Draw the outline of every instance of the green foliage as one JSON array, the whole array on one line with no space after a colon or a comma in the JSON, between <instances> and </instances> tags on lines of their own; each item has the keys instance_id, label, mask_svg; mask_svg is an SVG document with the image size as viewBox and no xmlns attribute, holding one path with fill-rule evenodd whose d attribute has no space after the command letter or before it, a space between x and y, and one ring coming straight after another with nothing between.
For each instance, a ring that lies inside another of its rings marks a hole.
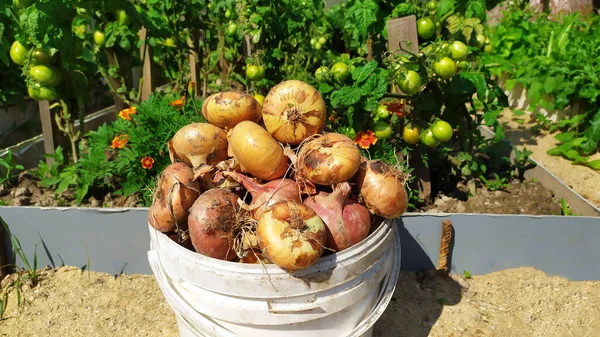
<instances>
[{"instance_id":1,"label":"green foliage","mask_svg":"<svg viewBox=\"0 0 600 337\"><path fill-rule=\"evenodd\" d=\"M504 14L503 20L493 31L491 37L494 49L492 53L485 58L487 62L497 64L491 71L499 77L510 73L510 78L506 82L506 88L511 91L518 83L526 88L530 105L529 109L534 112L541 108L551 111L564 109L577 103L582 109L583 113L553 123L538 113L538 127L548 127L550 132L561 131L556 137L560 142L557 147L549 150L547 154L565 157L574 163L600 169L600 160L590 161L589 156L597 152L600 139L600 82L599 78L600 66L597 55L600 42L600 17L594 14L586 16L576 13L565 15L550 20L545 14L512 6Z\"/></svg>"},{"instance_id":2,"label":"green foliage","mask_svg":"<svg viewBox=\"0 0 600 337\"><path fill-rule=\"evenodd\" d=\"M17 170L22 170L25 168L21 165L17 164L13 164L12 151L8 150L4 157L0 157L0 168L3 168L6 172L4 176L0 176L0 185L6 185L10 184L10 180L14 177L10 174Z\"/></svg>"},{"instance_id":3,"label":"green foliage","mask_svg":"<svg viewBox=\"0 0 600 337\"><path fill-rule=\"evenodd\" d=\"M45 187L54 186L56 195L70 188L76 189L76 202L80 203L87 196L92 187L99 189L106 188L115 192L112 194L128 196L141 191L143 205L150 205L154 179L170 162L167 143L180 128L193 122L204 121L196 112L195 106L201 106L201 101L189 101L179 110L170 105L176 97L170 95L157 94L137 106L136 114L130 114L131 120L121 118L113 123L104 125L86 135L86 142L80 146L82 155L78 162L69 164L64 162L63 152L58 149L54 156L56 162L51 168L41 161L36 172L43 179L40 184ZM141 160L146 157L151 157L154 161L152 168L143 168ZM121 148L114 142L125 138L128 140Z\"/></svg>"}]
</instances>

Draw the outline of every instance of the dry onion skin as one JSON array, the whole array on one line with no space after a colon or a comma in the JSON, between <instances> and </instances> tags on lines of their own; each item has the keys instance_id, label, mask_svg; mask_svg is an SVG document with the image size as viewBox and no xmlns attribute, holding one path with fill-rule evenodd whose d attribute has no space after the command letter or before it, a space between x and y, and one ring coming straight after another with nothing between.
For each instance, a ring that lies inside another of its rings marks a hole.
<instances>
[{"instance_id":1,"label":"dry onion skin","mask_svg":"<svg viewBox=\"0 0 600 337\"><path fill-rule=\"evenodd\" d=\"M187 226L187 221L189 213L189 209L198 197L200 193L200 185L198 181L194 179L194 175L192 169L184 163L177 162L169 165L159 174L157 187L152 204L149 209L148 218L150 225L154 228L162 232L170 232L183 225Z\"/></svg>"},{"instance_id":2,"label":"dry onion skin","mask_svg":"<svg viewBox=\"0 0 600 337\"><path fill-rule=\"evenodd\" d=\"M271 262L284 269L295 270L306 268L315 263L323 253L326 242L326 226L320 217L310 207L295 201L282 201L275 204L262 214L256 228L256 233L261 251Z\"/></svg>"},{"instance_id":3,"label":"dry onion skin","mask_svg":"<svg viewBox=\"0 0 600 337\"><path fill-rule=\"evenodd\" d=\"M284 153L282 146L263 128L259 124L249 121L243 121L236 125L229 133L229 146L232 154L242 171L250 174L259 179L267 181L283 177L289 167L289 159Z\"/></svg>"},{"instance_id":4,"label":"dry onion skin","mask_svg":"<svg viewBox=\"0 0 600 337\"><path fill-rule=\"evenodd\" d=\"M356 175L356 185L359 192L359 196L365 205L372 213L385 218L396 218L401 216L406 210L408 206L408 197L401 172L392 168L381 160L369 160L362 163Z\"/></svg>"},{"instance_id":5,"label":"dry onion skin","mask_svg":"<svg viewBox=\"0 0 600 337\"><path fill-rule=\"evenodd\" d=\"M228 91L214 94L208 97L204 102L202 106L202 114L208 123L226 129L231 129L240 122L246 120L255 122L259 122L262 116L262 108L259 102L252 96L246 93L233 91Z\"/></svg>"},{"instance_id":6,"label":"dry onion skin","mask_svg":"<svg viewBox=\"0 0 600 337\"><path fill-rule=\"evenodd\" d=\"M348 137L342 134L336 133L330 133L323 135L319 135L315 138L305 143L301 148L298 154L297 166L298 174L303 178L315 184L328 186L350 180L358 170L361 160L361 156L360 152L352 140Z\"/></svg>"},{"instance_id":7,"label":"dry onion skin","mask_svg":"<svg viewBox=\"0 0 600 337\"><path fill-rule=\"evenodd\" d=\"M239 224L238 216L240 212L237 195L225 189L214 188L205 192L198 197L192 206L189 211L188 225L191 242L196 252L213 258L230 261L237 257L236 251L234 246L235 232Z\"/></svg>"},{"instance_id":8,"label":"dry onion skin","mask_svg":"<svg viewBox=\"0 0 600 337\"><path fill-rule=\"evenodd\" d=\"M227 147L228 147L227 138L227 134L223 129L208 123L191 123L179 129L169 142L169 149L172 162L176 159L185 163L193 168L198 168L205 164L210 165L214 165L228 158Z\"/></svg>"},{"instance_id":9,"label":"dry onion skin","mask_svg":"<svg viewBox=\"0 0 600 337\"><path fill-rule=\"evenodd\" d=\"M297 145L303 142L307 138L322 131L326 116L326 105L319 91L306 82L295 80L288 80L278 84L271 89L265 98L263 106L262 115L263 121L267 131L277 140L286 144Z\"/></svg>"}]
</instances>

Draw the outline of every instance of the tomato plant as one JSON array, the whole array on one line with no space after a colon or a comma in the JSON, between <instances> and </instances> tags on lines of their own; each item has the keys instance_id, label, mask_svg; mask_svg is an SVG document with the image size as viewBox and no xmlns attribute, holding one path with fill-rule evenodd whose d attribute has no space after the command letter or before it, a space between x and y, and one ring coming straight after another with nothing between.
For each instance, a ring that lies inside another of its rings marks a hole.
<instances>
[{"instance_id":1,"label":"tomato plant","mask_svg":"<svg viewBox=\"0 0 600 337\"><path fill-rule=\"evenodd\" d=\"M408 95L413 95L417 94L420 90L422 83L421 77L417 72L412 70L409 70L402 74L398 84L401 90Z\"/></svg>"},{"instance_id":2,"label":"tomato plant","mask_svg":"<svg viewBox=\"0 0 600 337\"><path fill-rule=\"evenodd\" d=\"M434 147L438 146L441 142L440 140L435 137L431 129L426 129L421 133L420 138L421 143L429 147Z\"/></svg>"},{"instance_id":3,"label":"tomato plant","mask_svg":"<svg viewBox=\"0 0 600 337\"><path fill-rule=\"evenodd\" d=\"M337 62L332 66L331 71L335 79L340 82L344 81L348 76L349 76L350 72L348 65L342 62Z\"/></svg>"},{"instance_id":4,"label":"tomato plant","mask_svg":"<svg viewBox=\"0 0 600 337\"><path fill-rule=\"evenodd\" d=\"M28 51L26 47L22 45L19 41L14 41L10 49L10 56L12 61L16 64L22 66L24 65L27 59L28 55Z\"/></svg>"},{"instance_id":5,"label":"tomato plant","mask_svg":"<svg viewBox=\"0 0 600 337\"><path fill-rule=\"evenodd\" d=\"M464 61L467 57L468 53L468 49L467 47L463 42L459 41L454 41L450 47L452 59L456 61Z\"/></svg>"},{"instance_id":6,"label":"tomato plant","mask_svg":"<svg viewBox=\"0 0 600 337\"><path fill-rule=\"evenodd\" d=\"M405 142L409 144L413 145L419 142L420 138L420 129L417 125L413 127L409 125L405 125L403 129L402 137Z\"/></svg>"},{"instance_id":7,"label":"tomato plant","mask_svg":"<svg viewBox=\"0 0 600 337\"><path fill-rule=\"evenodd\" d=\"M443 142L450 140L453 134L453 131L451 125L447 122L439 119L435 121L431 127L431 130L435 138Z\"/></svg>"},{"instance_id":8,"label":"tomato plant","mask_svg":"<svg viewBox=\"0 0 600 337\"><path fill-rule=\"evenodd\" d=\"M455 61L448 57L444 57L438 61L434 64L435 73L441 78L445 80L447 80L453 77L456 73L457 68L455 62Z\"/></svg>"},{"instance_id":9,"label":"tomato plant","mask_svg":"<svg viewBox=\"0 0 600 337\"><path fill-rule=\"evenodd\" d=\"M375 135L378 139L384 139L388 138L392 135L393 131L391 126L388 122L378 121L373 124L373 131Z\"/></svg>"}]
</instances>

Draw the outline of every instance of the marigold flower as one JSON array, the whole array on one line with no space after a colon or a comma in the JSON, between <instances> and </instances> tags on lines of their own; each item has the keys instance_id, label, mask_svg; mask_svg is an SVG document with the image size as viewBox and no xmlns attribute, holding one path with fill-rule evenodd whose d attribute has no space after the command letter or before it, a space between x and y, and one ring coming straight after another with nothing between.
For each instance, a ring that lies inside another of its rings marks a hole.
<instances>
[{"instance_id":1,"label":"marigold flower","mask_svg":"<svg viewBox=\"0 0 600 337\"><path fill-rule=\"evenodd\" d=\"M371 130L366 131L368 132L359 131L354 139L354 143L358 145L360 147L364 149L368 149L371 145L375 145L377 141L377 138Z\"/></svg>"},{"instance_id":2,"label":"marigold flower","mask_svg":"<svg viewBox=\"0 0 600 337\"><path fill-rule=\"evenodd\" d=\"M128 136L126 135L117 135L112 141L111 148L116 149L114 148L118 148L120 149L124 148L128 141Z\"/></svg>"},{"instance_id":3,"label":"marigold flower","mask_svg":"<svg viewBox=\"0 0 600 337\"><path fill-rule=\"evenodd\" d=\"M129 107L131 108L124 109L119 112L119 117L120 117L125 120L130 120L132 119L130 115L134 115L138 113L137 112L136 107Z\"/></svg>"},{"instance_id":4,"label":"marigold flower","mask_svg":"<svg viewBox=\"0 0 600 337\"><path fill-rule=\"evenodd\" d=\"M145 169L152 169L153 165L154 161L155 162L153 158L148 156L145 156L145 157L141 159L141 166Z\"/></svg>"},{"instance_id":5,"label":"marigold flower","mask_svg":"<svg viewBox=\"0 0 600 337\"><path fill-rule=\"evenodd\" d=\"M179 110L183 107L184 103L184 97L182 97L173 101L169 104L170 106L176 108L174 109Z\"/></svg>"}]
</instances>

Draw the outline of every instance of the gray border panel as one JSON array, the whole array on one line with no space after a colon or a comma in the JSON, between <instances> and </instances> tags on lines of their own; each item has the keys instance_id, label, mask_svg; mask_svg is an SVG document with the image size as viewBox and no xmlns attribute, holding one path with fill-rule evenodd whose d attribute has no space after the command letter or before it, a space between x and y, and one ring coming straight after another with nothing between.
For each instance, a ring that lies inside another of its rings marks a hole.
<instances>
[{"instance_id":1,"label":"gray border panel","mask_svg":"<svg viewBox=\"0 0 600 337\"><path fill-rule=\"evenodd\" d=\"M408 213L396 222L400 229L402 248L402 270L414 270L434 268L439 255L441 224L445 218L453 222L454 232L451 271L460 274L466 269L475 275L524 266L536 267L551 275L558 275L573 280L600 280L600 247L597 243L600 238L600 218L588 217L466 214L440 214ZM149 248L149 236L147 228L147 208L100 209L74 208L0 207L0 214L8 224L12 234L18 237L29 258L33 257L34 248L37 243L38 266L59 266L63 264L84 267L89 256L91 270L115 274L122 272L152 274L146 255Z\"/></svg>"}]
</instances>

